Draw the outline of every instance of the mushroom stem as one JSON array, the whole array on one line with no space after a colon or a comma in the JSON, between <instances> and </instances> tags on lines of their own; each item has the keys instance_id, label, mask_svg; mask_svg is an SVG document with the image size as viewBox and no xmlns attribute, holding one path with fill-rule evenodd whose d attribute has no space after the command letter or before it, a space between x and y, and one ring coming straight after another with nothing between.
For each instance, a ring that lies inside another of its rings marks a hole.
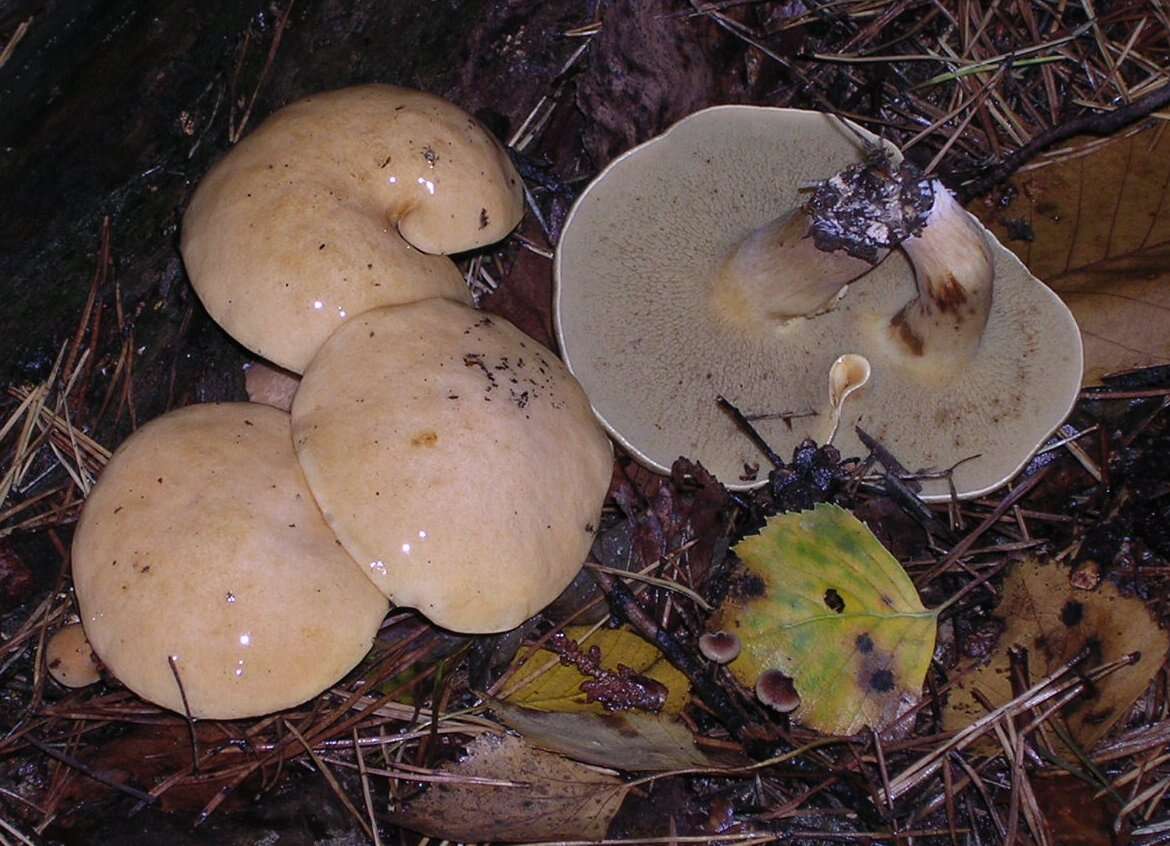
<instances>
[{"instance_id":1,"label":"mushroom stem","mask_svg":"<svg viewBox=\"0 0 1170 846\"><path fill-rule=\"evenodd\" d=\"M810 234L810 218L802 207L796 209L752 231L735 246L724 264L713 289L715 308L723 317L737 323L748 323L766 320L782 322L800 316L811 316L827 309L840 294L845 286L873 268L872 263L839 250L825 251L818 248Z\"/></svg>"},{"instance_id":2,"label":"mushroom stem","mask_svg":"<svg viewBox=\"0 0 1170 846\"><path fill-rule=\"evenodd\" d=\"M950 192L937 180L931 180L933 201L922 230L900 244L913 264L918 294L890 320L889 332L896 345L913 360L920 360L930 373L945 377L956 372L969 361L979 346L991 307L994 275L992 254L984 232L978 222L958 204Z\"/></svg>"}]
</instances>

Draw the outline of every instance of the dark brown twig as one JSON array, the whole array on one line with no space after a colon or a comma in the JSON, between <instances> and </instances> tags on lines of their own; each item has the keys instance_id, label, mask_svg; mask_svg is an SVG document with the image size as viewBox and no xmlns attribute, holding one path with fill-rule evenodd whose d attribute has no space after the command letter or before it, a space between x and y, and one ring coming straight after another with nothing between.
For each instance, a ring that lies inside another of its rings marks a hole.
<instances>
[{"instance_id":1,"label":"dark brown twig","mask_svg":"<svg viewBox=\"0 0 1170 846\"><path fill-rule=\"evenodd\" d=\"M737 407L721 395L717 395L715 399L720 408L730 415L733 420L740 429L777 469L783 469L786 465L782 458L772 449L747 418Z\"/></svg>"},{"instance_id":2,"label":"dark brown twig","mask_svg":"<svg viewBox=\"0 0 1170 846\"><path fill-rule=\"evenodd\" d=\"M907 488L916 493L921 490L921 485L891 452L875 438L869 434L859 426L855 426L855 432L862 443L889 472L899 477Z\"/></svg>"},{"instance_id":3,"label":"dark brown twig","mask_svg":"<svg viewBox=\"0 0 1170 846\"><path fill-rule=\"evenodd\" d=\"M964 204L985 194L997 185L1011 177L1019 168L1050 146L1078 135L1086 134L1107 135L1118 131L1133 123L1170 104L1170 81L1156 90L1112 111L1081 116L1041 132L1004 159L983 176L961 187L959 194Z\"/></svg>"},{"instance_id":4,"label":"dark brown twig","mask_svg":"<svg viewBox=\"0 0 1170 846\"><path fill-rule=\"evenodd\" d=\"M50 757L59 761L67 766L100 783L115 790L135 798L141 802L149 804L155 802L155 797L138 789L122 783L100 771L91 768L76 758L53 747L29 733L24 735L24 740Z\"/></svg>"},{"instance_id":5,"label":"dark brown twig","mask_svg":"<svg viewBox=\"0 0 1170 846\"><path fill-rule=\"evenodd\" d=\"M1054 465L1049 464L1022 482L1001 501L976 529L963 538L944 558L941 562L925 574L919 582L920 585L925 585L947 570L958 559L965 555L982 535L998 522L1001 517L1018 501L1044 479Z\"/></svg>"},{"instance_id":6,"label":"dark brown twig","mask_svg":"<svg viewBox=\"0 0 1170 846\"><path fill-rule=\"evenodd\" d=\"M168 662L179 691L184 710L184 714L189 732L192 755L192 772L199 773L199 751L196 724L191 712L188 700L177 665L176 656L168 654Z\"/></svg>"},{"instance_id":7,"label":"dark brown twig","mask_svg":"<svg viewBox=\"0 0 1170 846\"><path fill-rule=\"evenodd\" d=\"M732 734L738 736L742 735L749 726L749 721L743 713L732 701L725 691L711 681L703 666L669 633L656 624L643 610L632 593L623 583L603 572L591 570L591 574L608 598L616 612L629 621L642 636L657 646L669 662L688 677L696 694L723 722Z\"/></svg>"},{"instance_id":8,"label":"dark brown twig","mask_svg":"<svg viewBox=\"0 0 1170 846\"><path fill-rule=\"evenodd\" d=\"M234 122L234 113L236 105L234 97L235 82L243 63L243 55L247 49L247 39L241 49L241 53L232 82L233 100L231 105L232 117L229 121L229 142L235 144L242 137L261 89L266 81L270 72L285 31L295 0L291 1L277 20L266 58L255 86L238 123Z\"/></svg>"}]
</instances>

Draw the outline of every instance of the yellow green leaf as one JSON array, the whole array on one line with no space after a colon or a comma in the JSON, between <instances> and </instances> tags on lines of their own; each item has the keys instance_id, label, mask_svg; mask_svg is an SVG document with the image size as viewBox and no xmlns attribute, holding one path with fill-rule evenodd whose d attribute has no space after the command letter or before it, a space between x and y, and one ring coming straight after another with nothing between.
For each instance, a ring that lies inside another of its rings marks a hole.
<instances>
[{"instance_id":1,"label":"yellow green leaf","mask_svg":"<svg viewBox=\"0 0 1170 846\"><path fill-rule=\"evenodd\" d=\"M711 768L743 766L751 762L744 756L723 751L713 753L697 746L692 731L677 719L664 714L633 712L607 714L550 712L533 710L498 701L492 704L493 712L507 727L521 734L534 746L590 764L631 772L659 772L689 768Z\"/></svg>"},{"instance_id":2,"label":"yellow green leaf","mask_svg":"<svg viewBox=\"0 0 1170 846\"><path fill-rule=\"evenodd\" d=\"M591 627L566 627L565 634L586 650L595 645L601 649L601 664L605 669L614 670L621 664L666 686L669 693L662 713L674 715L680 713L689 695L689 683L685 676L666 661L658 649L631 631L624 629L602 629L590 634ZM543 711L607 713L601 704L589 702L579 686L588 679L574 667L561 665L553 652L542 650L530 658L527 652L519 657L525 662L508 685L504 701Z\"/></svg>"},{"instance_id":3,"label":"yellow green leaf","mask_svg":"<svg viewBox=\"0 0 1170 846\"><path fill-rule=\"evenodd\" d=\"M729 669L750 689L763 672L775 668L792 678L802 703L793 717L803 724L829 734L852 734L867 726L882 731L919 698L936 639L936 613L923 607L914 586L900 565L861 522L839 507L820 503L814 510L773 516L760 534L742 540L734 550L749 571L742 590L735 591L713 620L713 626L737 634L743 649Z\"/></svg>"}]
</instances>

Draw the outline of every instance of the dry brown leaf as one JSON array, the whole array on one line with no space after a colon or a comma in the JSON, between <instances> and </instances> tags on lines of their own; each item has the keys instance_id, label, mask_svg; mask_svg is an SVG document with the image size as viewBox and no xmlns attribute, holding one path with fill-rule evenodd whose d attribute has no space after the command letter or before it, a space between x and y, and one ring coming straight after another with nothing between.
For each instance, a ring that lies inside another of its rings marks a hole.
<instances>
[{"instance_id":1,"label":"dry brown leaf","mask_svg":"<svg viewBox=\"0 0 1170 846\"><path fill-rule=\"evenodd\" d=\"M129 731L96 746L81 750L78 755L87 768L117 783L140 789L149 787L163 781L176 772L191 766L192 756L190 728L174 721L159 724L131 726ZM231 778L223 773L183 779L160 795L158 807L169 813L193 813L204 807L225 785ZM72 771L74 776L66 781L63 793L63 806L76 808L109 797L111 789L100 781L82 776L79 771ZM198 722L196 728L200 749L219 747L227 739L223 726L208 722ZM224 810L232 809L246 802L243 791L229 794Z\"/></svg>"},{"instance_id":2,"label":"dry brown leaf","mask_svg":"<svg viewBox=\"0 0 1170 846\"><path fill-rule=\"evenodd\" d=\"M743 765L749 761L713 756L696 747L693 734L686 726L669 716L633 712L621 714L574 713L544 712L497 701L491 707L504 724L523 735L536 746L589 763L632 772L659 772L690 768L712 768Z\"/></svg>"},{"instance_id":3,"label":"dry brown leaf","mask_svg":"<svg viewBox=\"0 0 1170 846\"><path fill-rule=\"evenodd\" d=\"M1075 140L1069 147L1084 153L1063 155L1015 177L1011 183L1017 189L1009 205L991 210L979 203L975 209L999 238L1027 264L1033 273L1060 294L1075 314L1085 340L1085 384L1096 384L1105 373L1170 360L1170 130L1163 122L1155 127L1104 141ZM1030 228L1031 240L1012 237Z\"/></svg>"},{"instance_id":4,"label":"dry brown leaf","mask_svg":"<svg viewBox=\"0 0 1170 846\"><path fill-rule=\"evenodd\" d=\"M994 708L1012 699L1008 650L1016 645L1026 648L1031 682L1052 672L1089 645L1094 663L1108 663L1136 651L1141 657L1134 665L1123 668L1093 685L1086 695L1071 702L1061 713L1071 735L1084 749L1094 746L1140 697L1170 652L1170 638L1160 629L1141 600L1121 596L1112 585L1103 582L1094 592L1072 588L1065 568L1029 560L1019 563L1004 584L1004 596L995 613L1007 625L989 662L980 667L972 664L960 668L960 680L950 693L944 715L944 729L956 732L987 712L972 693L978 689Z\"/></svg>"},{"instance_id":5,"label":"dry brown leaf","mask_svg":"<svg viewBox=\"0 0 1170 846\"><path fill-rule=\"evenodd\" d=\"M391 817L395 823L435 838L465 841L534 841L566 838L602 840L628 789L618 777L538 749L515 736L485 734L470 742L464 759L440 766L439 771L458 777L472 777L515 782L518 786L497 786L455 781L433 783L422 794L404 803Z\"/></svg>"},{"instance_id":6,"label":"dry brown leaf","mask_svg":"<svg viewBox=\"0 0 1170 846\"><path fill-rule=\"evenodd\" d=\"M1119 808L1109 795L1099 795L1098 789L1071 775L1060 774L1032 779L1031 785L1036 801L1048 824L1054 846L1113 846L1126 840L1112 829Z\"/></svg>"}]
</instances>

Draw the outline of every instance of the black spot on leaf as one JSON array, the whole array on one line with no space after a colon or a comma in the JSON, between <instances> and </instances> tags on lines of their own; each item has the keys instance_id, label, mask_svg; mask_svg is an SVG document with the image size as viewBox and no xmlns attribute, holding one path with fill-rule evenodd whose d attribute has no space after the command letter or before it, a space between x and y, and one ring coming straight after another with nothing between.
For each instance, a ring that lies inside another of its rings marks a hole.
<instances>
[{"instance_id":1,"label":"black spot on leaf","mask_svg":"<svg viewBox=\"0 0 1170 846\"><path fill-rule=\"evenodd\" d=\"M830 588L824 593L823 601L828 608L838 614L842 613L845 609L845 602L834 588Z\"/></svg>"},{"instance_id":2,"label":"black spot on leaf","mask_svg":"<svg viewBox=\"0 0 1170 846\"><path fill-rule=\"evenodd\" d=\"M857 636L855 643L857 648L861 653L866 654L870 653L874 648L874 644L871 638L868 634L864 633Z\"/></svg>"},{"instance_id":3,"label":"black spot on leaf","mask_svg":"<svg viewBox=\"0 0 1170 846\"><path fill-rule=\"evenodd\" d=\"M894 677L891 671L887 669L883 669L875 672L871 675L869 682L869 687L874 691L880 693L887 693L894 689Z\"/></svg>"},{"instance_id":4,"label":"black spot on leaf","mask_svg":"<svg viewBox=\"0 0 1170 846\"><path fill-rule=\"evenodd\" d=\"M1063 624L1069 627L1076 626L1083 620L1084 614L1084 606L1080 602L1073 600L1069 600L1064 605L1061 611L1060 617Z\"/></svg>"},{"instance_id":5,"label":"black spot on leaf","mask_svg":"<svg viewBox=\"0 0 1170 846\"><path fill-rule=\"evenodd\" d=\"M735 588L735 592L740 596L747 598L751 598L763 596L766 591L766 583L758 576L754 574L748 574L736 583Z\"/></svg>"}]
</instances>

